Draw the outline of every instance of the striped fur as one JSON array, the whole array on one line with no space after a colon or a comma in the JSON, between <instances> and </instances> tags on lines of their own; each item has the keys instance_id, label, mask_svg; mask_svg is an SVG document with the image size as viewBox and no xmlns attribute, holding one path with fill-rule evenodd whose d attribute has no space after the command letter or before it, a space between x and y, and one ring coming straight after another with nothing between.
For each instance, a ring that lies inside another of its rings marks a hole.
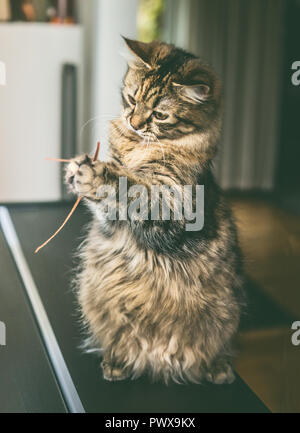
<instances>
[{"instance_id":1,"label":"striped fur","mask_svg":"<svg viewBox=\"0 0 300 433\"><path fill-rule=\"evenodd\" d=\"M221 94L220 85L213 71L194 56L170 45L157 42L147 44L125 40L135 57L126 74L122 90L123 108L120 118L112 122L110 135L111 153L109 162L94 162L87 156L78 156L67 168L66 179L72 190L83 195L94 216L88 235L80 250L81 268L77 279L78 297L83 319L90 333L92 345L103 348L102 366L105 379L110 380L138 377L147 372L156 380L183 382L187 380L197 382L208 380L218 383L231 382L234 378L230 364L232 353L232 341L238 327L243 293L242 289L243 279L235 226L229 209L214 179L211 168L221 124ZM202 231L189 232L184 229L185 221L171 221L102 220L99 210L99 201L96 192L100 185L109 184L118 189L119 176L127 176L129 186L142 183L150 192L151 185L205 185L205 222Z\"/></svg>"}]
</instances>

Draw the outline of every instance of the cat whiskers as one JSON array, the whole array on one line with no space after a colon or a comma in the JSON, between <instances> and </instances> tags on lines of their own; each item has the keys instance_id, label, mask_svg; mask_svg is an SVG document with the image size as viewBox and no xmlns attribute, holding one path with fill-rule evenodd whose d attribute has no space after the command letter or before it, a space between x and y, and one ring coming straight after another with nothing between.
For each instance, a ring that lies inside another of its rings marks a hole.
<instances>
[{"instance_id":1,"label":"cat whiskers","mask_svg":"<svg viewBox=\"0 0 300 433\"><path fill-rule=\"evenodd\" d=\"M112 120L118 118L118 116L106 115L102 114L104 115L99 115L89 119L82 125L80 129L80 130L79 134L80 138L83 132L85 127L91 123L97 120L99 121L95 123L100 123L103 119L103 121L107 121Z\"/></svg>"},{"instance_id":2,"label":"cat whiskers","mask_svg":"<svg viewBox=\"0 0 300 433\"><path fill-rule=\"evenodd\" d=\"M125 138L128 139L128 135L126 135L126 132L128 132L128 128L127 125L123 122L120 124L119 122L118 126L114 125L114 123L111 123L111 128L112 126L111 132L117 136L118 139L120 136Z\"/></svg>"},{"instance_id":3,"label":"cat whiskers","mask_svg":"<svg viewBox=\"0 0 300 433\"><path fill-rule=\"evenodd\" d=\"M142 144L146 144L145 145L148 151L149 149L150 142L156 143L156 141L159 145L161 150L164 163L165 166L165 159L164 144L160 142L160 141L154 133L149 133L145 135L143 135L143 139Z\"/></svg>"},{"instance_id":4,"label":"cat whiskers","mask_svg":"<svg viewBox=\"0 0 300 433\"><path fill-rule=\"evenodd\" d=\"M153 143L155 139L156 140L155 134L152 133L142 134L143 139L142 144L144 144L146 146L147 150L149 150L149 146L152 141Z\"/></svg>"},{"instance_id":5,"label":"cat whiskers","mask_svg":"<svg viewBox=\"0 0 300 433\"><path fill-rule=\"evenodd\" d=\"M164 163L165 166L165 158L164 145L157 137L154 133L153 135L156 141L159 145L161 149Z\"/></svg>"},{"instance_id":6,"label":"cat whiskers","mask_svg":"<svg viewBox=\"0 0 300 433\"><path fill-rule=\"evenodd\" d=\"M147 135L143 137L143 142L141 143L144 143L148 151L149 149L150 140L151 136L149 135Z\"/></svg>"}]
</instances>

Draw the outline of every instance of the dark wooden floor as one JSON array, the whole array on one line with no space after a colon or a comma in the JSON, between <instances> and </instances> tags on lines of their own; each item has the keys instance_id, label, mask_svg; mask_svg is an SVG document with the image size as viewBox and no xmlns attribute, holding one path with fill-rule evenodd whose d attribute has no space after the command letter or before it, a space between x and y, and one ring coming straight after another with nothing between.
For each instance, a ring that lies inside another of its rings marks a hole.
<instances>
[{"instance_id":1,"label":"dark wooden floor","mask_svg":"<svg viewBox=\"0 0 300 433\"><path fill-rule=\"evenodd\" d=\"M291 326L294 320L300 320L300 274L299 270L300 258L300 229L299 194L293 199L294 206L282 206L282 200L278 201L276 196L270 199L242 194L232 199L233 209L238 224L240 241L245 259L245 267L248 275L252 281L249 292L251 304L249 310L250 317L246 321L246 326L242 328L239 338L240 353L235 362L235 368L273 412L300 412L300 346L293 346L291 342L292 331Z\"/></svg>"}]
</instances>

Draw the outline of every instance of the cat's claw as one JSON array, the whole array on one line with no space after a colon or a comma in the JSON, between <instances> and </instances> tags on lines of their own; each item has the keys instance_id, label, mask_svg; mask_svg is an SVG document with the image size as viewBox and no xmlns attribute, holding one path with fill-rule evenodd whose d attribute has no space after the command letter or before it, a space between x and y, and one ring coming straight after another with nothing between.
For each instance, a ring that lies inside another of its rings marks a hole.
<instances>
[{"instance_id":1,"label":"cat's claw","mask_svg":"<svg viewBox=\"0 0 300 433\"><path fill-rule=\"evenodd\" d=\"M101 177L103 170L103 164L99 161L94 161L87 155L81 155L72 159L66 168L65 181L71 191L77 194L87 197L92 197L96 195L97 189L101 183Z\"/></svg>"}]
</instances>

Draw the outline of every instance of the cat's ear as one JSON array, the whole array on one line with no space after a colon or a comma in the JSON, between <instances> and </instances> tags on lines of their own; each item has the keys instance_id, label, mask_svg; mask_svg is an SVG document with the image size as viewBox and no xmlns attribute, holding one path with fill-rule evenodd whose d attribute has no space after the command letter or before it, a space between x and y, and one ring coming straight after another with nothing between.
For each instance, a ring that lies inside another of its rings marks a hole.
<instances>
[{"instance_id":1,"label":"cat's ear","mask_svg":"<svg viewBox=\"0 0 300 433\"><path fill-rule=\"evenodd\" d=\"M145 43L138 41L129 39L123 36L122 36L126 44L129 49L131 56L126 58L130 67L137 68L146 67L150 69L151 68L150 61L153 46L149 43Z\"/></svg>"},{"instance_id":2,"label":"cat's ear","mask_svg":"<svg viewBox=\"0 0 300 433\"><path fill-rule=\"evenodd\" d=\"M195 103L204 103L210 96L211 89L208 85L201 83L202 84L189 85L185 85L174 83L173 82L173 86L176 88L179 93L183 98Z\"/></svg>"}]
</instances>

